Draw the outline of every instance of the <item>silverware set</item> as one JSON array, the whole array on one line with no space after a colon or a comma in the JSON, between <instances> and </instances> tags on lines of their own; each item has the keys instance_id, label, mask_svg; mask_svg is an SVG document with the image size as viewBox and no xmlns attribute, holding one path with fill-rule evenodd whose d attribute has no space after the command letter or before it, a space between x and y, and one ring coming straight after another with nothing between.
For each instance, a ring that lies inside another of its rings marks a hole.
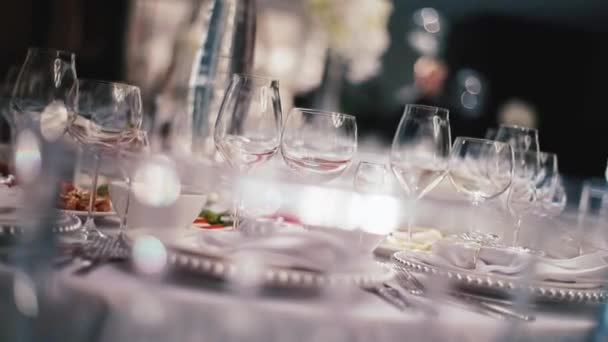
<instances>
[{"instance_id":1,"label":"silverware set","mask_svg":"<svg viewBox=\"0 0 608 342\"><path fill-rule=\"evenodd\" d=\"M535 320L535 316L518 312L516 311L511 302L501 300L488 298L462 292L451 291L444 296L436 296L432 299L436 301L441 301L448 304L455 305L468 309L472 309L477 312L501 319L513 319L523 321L530 322ZM398 285L413 297L423 297L431 299L427 292L425 287L411 272L406 269L398 267L394 267L396 274L396 278ZM405 297L400 292L399 297Z\"/></svg>"}]
</instances>

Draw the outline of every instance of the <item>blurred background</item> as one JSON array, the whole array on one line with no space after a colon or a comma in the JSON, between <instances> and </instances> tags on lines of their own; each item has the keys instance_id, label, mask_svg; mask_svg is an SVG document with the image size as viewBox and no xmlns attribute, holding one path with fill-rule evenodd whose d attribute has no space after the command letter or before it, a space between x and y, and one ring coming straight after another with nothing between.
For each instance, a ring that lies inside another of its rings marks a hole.
<instances>
[{"instance_id":1,"label":"blurred background","mask_svg":"<svg viewBox=\"0 0 608 342\"><path fill-rule=\"evenodd\" d=\"M601 0L572 1L566 0L423 1L419 0L258 0L255 5L256 24L253 72L272 76L280 80L284 114L294 105L343 111L357 116L361 147L389 145L406 103L431 104L451 109L452 138L461 135L483 137L487 129L503 123L531 126L540 129L541 149L558 153L561 173L572 179L604 177L608 152L608 112L605 95L608 76L608 21L608 3ZM170 59L176 41L180 40L175 22L192 10L192 0L23 0L3 2L0 17L0 74L9 80L16 73L29 46L53 47L76 52L78 77L128 81L140 86L144 96L153 96L153 83Z\"/></svg>"}]
</instances>

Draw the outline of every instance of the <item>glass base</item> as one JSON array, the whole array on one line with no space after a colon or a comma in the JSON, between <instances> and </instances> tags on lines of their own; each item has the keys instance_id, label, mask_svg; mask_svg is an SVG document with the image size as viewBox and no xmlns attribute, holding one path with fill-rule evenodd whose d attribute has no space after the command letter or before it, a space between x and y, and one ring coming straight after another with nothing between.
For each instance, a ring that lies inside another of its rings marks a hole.
<instances>
[{"instance_id":1,"label":"glass base","mask_svg":"<svg viewBox=\"0 0 608 342\"><path fill-rule=\"evenodd\" d=\"M86 240L90 240L96 238L104 238L108 237L108 236L100 231L97 227L94 221L93 217L88 217L83 226L84 230L85 238Z\"/></svg>"}]
</instances>

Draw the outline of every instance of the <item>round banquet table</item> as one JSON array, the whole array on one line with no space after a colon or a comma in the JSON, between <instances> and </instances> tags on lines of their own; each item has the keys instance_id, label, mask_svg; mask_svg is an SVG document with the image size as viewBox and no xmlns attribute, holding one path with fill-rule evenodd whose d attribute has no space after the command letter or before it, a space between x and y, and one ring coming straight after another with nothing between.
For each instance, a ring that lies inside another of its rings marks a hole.
<instances>
[{"instance_id":1,"label":"round banquet table","mask_svg":"<svg viewBox=\"0 0 608 342\"><path fill-rule=\"evenodd\" d=\"M46 283L51 300L40 300L41 303L58 303L52 313L44 315L44 308L39 308L38 316L26 321L45 332L44 341L56 341L49 336L57 336L57 341L147 341L368 341L577 341L588 340L594 328L594 315L590 310L579 312L554 306L535 311L536 321L524 323L490 317L457 306L434 303L439 313L435 318L415 311L400 311L370 293L357 289L338 302L328 301L328 297L277 291L255 295L242 292L238 295L220 283L186 275L171 274L159 279L134 274L127 265L106 264L83 276L73 276L74 265L52 272ZM15 299L14 283L15 269L0 263L0 289L3 300L0 307L0 341L13 341L20 334L31 331L17 319L21 313ZM34 337L30 341L40 341Z\"/></svg>"}]
</instances>

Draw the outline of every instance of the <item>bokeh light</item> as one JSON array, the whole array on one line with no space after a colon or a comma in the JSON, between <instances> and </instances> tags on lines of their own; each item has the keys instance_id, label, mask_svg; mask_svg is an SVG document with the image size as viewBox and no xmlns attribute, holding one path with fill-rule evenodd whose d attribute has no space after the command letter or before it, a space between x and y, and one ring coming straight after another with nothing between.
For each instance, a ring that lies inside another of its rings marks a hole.
<instances>
[{"instance_id":1,"label":"bokeh light","mask_svg":"<svg viewBox=\"0 0 608 342\"><path fill-rule=\"evenodd\" d=\"M26 184L30 183L36 180L40 173L42 161L41 156L41 148L37 137L31 130L24 130L17 135L15 150L15 167L17 175L20 181Z\"/></svg>"},{"instance_id":2,"label":"bokeh light","mask_svg":"<svg viewBox=\"0 0 608 342\"><path fill-rule=\"evenodd\" d=\"M13 282L13 295L16 307L20 313L27 317L36 317L38 314L38 300L34 283L30 277L22 272L17 272L14 277Z\"/></svg>"},{"instance_id":3,"label":"bokeh light","mask_svg":"<svg viewBox=\"0 0 608 342\"><path fill-rule=\"evenodd\" d=\"M160 273L165 269L167 262L167 252L163 243L156 237L149 235L143 235L135 240L132 251L133 264L138 271L142 273L151 275Z\"/></svg>"},{"instance_id":4,"label":"bokeh light","mask_svg":"<svg viewBox=\"0 0 608 342\"><path fill-rule=\"evenodd\" d=\"M163 207L168 206L175 202L181 193L181 185L179 177L174 164L168 157L160 155L143 160L139 165L134 173L132 186L133 192L139 201L145 204L156 207Z\"/></svg>"},{"instance_id":5,"label":"bokeh light","mask_svg":"<svg viewBox=\"0 0 608 342\"><path fill-rule=\"evenodd\" d=\"M49 141L54 141L61 137L65 132L69 123L70 115L63 101L52 101L40 114L40 128L42 136Z\"/></svg>"},{"instance_id":6,"label":"bokeh light","mask_svg":"<svg viewBox=\"0 0 608 342\"><path fill-rule=\"evenodd\" d=\"M423 8L414 12L412 16L412 26L406 34L406 40L415 51L424 56L437 56L439 52L440 48L441 37L445 34L444 26L442 17L436 9L432 8Z\"/></svg>"}]
</instances>

